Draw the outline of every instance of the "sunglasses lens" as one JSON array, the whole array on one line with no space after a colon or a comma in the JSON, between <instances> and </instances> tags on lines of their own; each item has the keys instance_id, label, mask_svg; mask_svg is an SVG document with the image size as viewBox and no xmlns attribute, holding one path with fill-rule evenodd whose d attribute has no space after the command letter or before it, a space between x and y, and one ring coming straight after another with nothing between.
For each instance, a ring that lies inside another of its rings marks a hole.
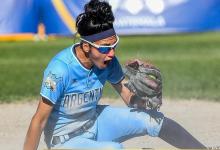
<instances>
[{"instance_id":1,"label":"sunglasses lens","mask_svg":"<svg viewBox=\"0 0 220 150\"><path fill-rule=\"evenodd\" d=\"M101 47L98 48L99 52L106 54L107 53L112 49L114 49L114 51L117 45L113 46L115 47L103 47L105 46Z\"/></svg>"},{"instance_id":2,"label":"sunglasses lens","mask_svg":"<svg viewBox=\"0 0 220 150\"><path fill-rule=\"evenodd\" d=\"M101 47L97 49L102 53L104 53L104 54L109 52L112 48L108 47Z\"/></svg>"}]
</instances>

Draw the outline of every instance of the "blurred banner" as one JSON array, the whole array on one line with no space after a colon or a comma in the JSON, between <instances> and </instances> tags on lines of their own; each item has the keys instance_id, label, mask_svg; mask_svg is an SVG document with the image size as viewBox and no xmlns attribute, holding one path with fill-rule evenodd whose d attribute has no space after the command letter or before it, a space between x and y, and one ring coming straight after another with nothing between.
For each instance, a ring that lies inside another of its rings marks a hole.
<instances>
[{"instance_id":1,"label":"blurred banner","mask_svg":"<svg viewBox=\"0 0 220 150\"><path fill-rule=\"evenodd\" d=\"M194 32L220 29L220 0L134 0L136 1L130 0L109 0L113 7L113 10L116 15L116 21L115 26L117 29L118 33L123 34L149 34L162 33L185 32Z\"/></svg>"},{"instance_id":2,"label":"blurred banner","mask_svg":"<svg viewBox=\"0 0 220 150\"><path fill-rule=\"evenodd\" d=\"M111 5L116 18L115 25L116 31L121 35L144 34L154 34L184 32L195 32L216 30L220 30L220 0L107 0ZM38 31L38 27L39 23L44 23L46 34L65 35L73 35L76 31L75 24L75 20L79 13L83 12L83 6L89 0L1 0L0 11L0 36L5 35L17 34L24 33L22 34L37 33Z\"/></svg>"}]
</instances>

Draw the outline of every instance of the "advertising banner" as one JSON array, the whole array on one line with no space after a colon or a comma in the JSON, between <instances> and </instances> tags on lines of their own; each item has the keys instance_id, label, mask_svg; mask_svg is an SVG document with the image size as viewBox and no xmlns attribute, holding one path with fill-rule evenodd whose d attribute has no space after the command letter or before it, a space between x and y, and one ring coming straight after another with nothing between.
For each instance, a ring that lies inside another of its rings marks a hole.
<instances>
[{"instance_id":1,"label":"advertising banner","mask_svg":"<svg viewBox=\"0 0 220 150\"><path fill-rule=\"evenodd\" d=\"M149 34L162 33L185 32L192 32L212 30L220 29L220 0L135 0L135 2L131 0L109 0L113 7L113 10L116 15L116 19L115 26L117 30L120 34Z\"/></svg>"},{"instance_id":2,"label":"advertising banner","mask_svg":"<svg viewBox=\"0 0 220 150\"><path fill-rule=\"evenodd\" d=\"M118 34L122 35L145 34L161 34L168 33L191 32L195 32L215 30L220 30L220 0L106 0L111 4L115 17L115 28ZM46 34L65 35L71 35L76 32L75 23L76 18L83 10L84 4L88 2L88 0L19 0L2 0L0 7L0 35L22 33L37 33L37 28L39 23L44 23Z\"/></svg>"}]
</instances>

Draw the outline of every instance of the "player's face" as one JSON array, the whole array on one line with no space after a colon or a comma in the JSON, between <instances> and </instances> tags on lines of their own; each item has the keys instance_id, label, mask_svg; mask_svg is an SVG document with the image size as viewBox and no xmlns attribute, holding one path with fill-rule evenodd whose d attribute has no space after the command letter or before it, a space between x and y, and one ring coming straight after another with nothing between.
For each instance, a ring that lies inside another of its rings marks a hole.
<instances>
[{"instance_id":1,"label":"player's face","mask_svg":"<svg viewBox=\"0 0 220 150\"><path fill-rule=\"evenodd\" d=\"M115 55L115 49L117 44L119 40L117 36L112 36L95 42L93 43L99 46L99 48L90 44L90 51L89 56L94 65L101 69L105 68L113 58ZM100 48L103 48L101 51Z\"/></svg>"}]
</instances>

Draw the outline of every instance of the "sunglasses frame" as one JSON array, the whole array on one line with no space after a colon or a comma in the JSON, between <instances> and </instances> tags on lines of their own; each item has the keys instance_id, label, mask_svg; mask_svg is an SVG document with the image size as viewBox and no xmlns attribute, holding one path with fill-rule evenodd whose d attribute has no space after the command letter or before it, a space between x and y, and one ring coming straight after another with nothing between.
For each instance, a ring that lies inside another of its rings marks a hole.
<instances>
[{"instance_id":1,"label":"sunglasses frame","mask_svg":"<svg viewBox=\"0 0 220 150\"><path fill-rule=\"evenodd\" d=\"M98 45L89 41L85 40L86 39L80 38L80 39L85 42L98 49L99 51L100 52L105 54L109 52L111 49L115 49L115 48L117 45L119 41L119 38L116 34L116 37L117 41L112 45L106 46L102 45ZM103 49L108 49L106 50L101 50Z\"/></svg>"}]
</instances>

